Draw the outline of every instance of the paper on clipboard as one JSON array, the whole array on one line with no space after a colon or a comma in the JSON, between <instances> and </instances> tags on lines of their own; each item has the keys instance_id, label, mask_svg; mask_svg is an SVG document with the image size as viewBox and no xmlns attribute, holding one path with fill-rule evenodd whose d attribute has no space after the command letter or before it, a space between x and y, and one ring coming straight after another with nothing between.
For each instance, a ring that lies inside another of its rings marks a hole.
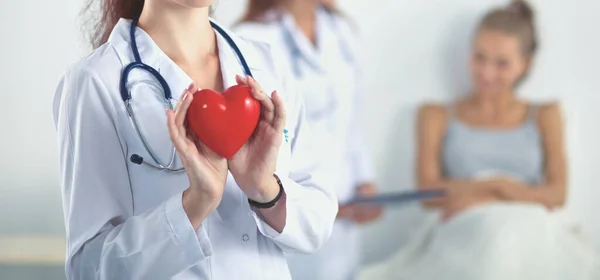
<instances>
[{"instance_id":1,"label":"paper on clipboard","mask_svg":"<svg viewBox=\"0 0 600 280\"><path fill-rule=\"evenodd\" d=\"M349 201L346 205L361 203L384 205L398 205L430 199L437 198L447 195L445 190L420 190L418 191L411 191L396 193L392 193L382 194L371 197L356 197Z\"/></svg>"}]
</instances>

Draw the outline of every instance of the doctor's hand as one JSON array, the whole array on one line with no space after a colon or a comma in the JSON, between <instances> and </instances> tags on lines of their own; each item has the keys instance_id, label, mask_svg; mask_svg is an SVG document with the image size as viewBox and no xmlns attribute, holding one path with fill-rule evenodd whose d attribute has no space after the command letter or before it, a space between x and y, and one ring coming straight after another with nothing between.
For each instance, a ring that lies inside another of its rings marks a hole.
<instances>
[{"instance_id":1,"label":"doctor's hand","mask_svg":"<svg viewBox=\"0 0 600 280\"><path fill-rule=\"evenodd\" d=\"M177 151L182 163L185 168L190 184L189 188L183 193L183 206L194 228L198 228L202 222L219 204L223 193L228 172L227 161L225 158L219 156L197 139L191 130L187 128L185 122L187 111L193 99L193 95L197 90L197 86L192 84L184 93L173 111L167 110L168 129L170 137Z\"/></svg>"},{"instance_id":2,"label":"doctor's hand","mask_svg":"<svg viewBox=\"0 0 600 280\"><path fill-rule=\"evenodd\" d=\"M273 92L271 98L265 93L257 82L251 77L242 77L238 75L235 79L239 85L246 85L252 88L252 96L261 103L261 115L257 126L253 134L250 138L243 146L228 162L229 168L236 182L249 199L261 203L272 201L276 197L279 192L279 186L273 175L275 171L280 144L281 145L286 118L286 114L283 101L277 92Z\"/></svg>"},{"instance_id":3,"label":"doctor's hand","mask_svg":"<svg viewBox=\"0 0 600 280\"><path fill-rule=\"evenodd\" d=\"M367 204L363 205L359 204L354 206L353 214L352 218L356 223L361 224L367 223L376 220L381 216L382 212L381 206L377 205L371 205ZM370 183L366 183L361 185L357 188L357 196L367 197L376 196L376 189L374 185Z\"/></svg>"}]
</instances>

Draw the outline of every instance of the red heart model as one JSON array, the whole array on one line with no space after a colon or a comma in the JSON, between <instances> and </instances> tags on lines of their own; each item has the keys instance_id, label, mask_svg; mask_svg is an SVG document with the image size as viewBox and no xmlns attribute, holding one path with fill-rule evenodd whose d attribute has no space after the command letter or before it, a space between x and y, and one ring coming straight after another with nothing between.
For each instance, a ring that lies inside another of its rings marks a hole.
<instances>
[{"instance_id":1,"label":"red heart model","mask_svg":"<svg viewBox=\"0 0 600 280\"><path fill-rule=\"evenodd\" d=\"M194 98L188 109L186 118L190 127L201 142L210 148L216 153L221 156L229 159L243 146L253 133L258 123L260 114L260 103L251 96L251 88L247 86L237 85L227 89L221 94L215 91L207 89L200 90L194 94Z\"/></svg>"}]
</instances>

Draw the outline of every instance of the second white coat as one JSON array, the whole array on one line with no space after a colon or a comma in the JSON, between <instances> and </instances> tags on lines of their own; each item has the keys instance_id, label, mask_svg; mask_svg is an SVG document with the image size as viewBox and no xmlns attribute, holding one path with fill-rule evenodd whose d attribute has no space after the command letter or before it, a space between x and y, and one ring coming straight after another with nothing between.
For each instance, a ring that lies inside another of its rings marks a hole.
<instances>
[{"instance_id":1,"label":"second white coat","mask_svg":"<svg viewBox=\"0 0 600 280\"><path fill-rule=\"evenodd\" d=\"M316 20L316 44L312 44L297 26L293 17L285 12L273 11L267 13L263 22L245 22L235 27L234 31L243 36L268 42L294 74L301 94L306 105L307 118L315 137L320 144L313 149L326 161L323 167L328 175L329 182L334 186L341 205L353 197L359 184L373 182L373 172L368 153L363 142L358 118L360 114L362 97L361 76L357 62L356 44L351 27L341 16L330 13L323 9L318 9ZM314 255L289 255L288 260L294 280L346 280L354 278L360 264L360 239L357 226L352 221L337 219L331 239Z\"/></svg>"}]
</instances>

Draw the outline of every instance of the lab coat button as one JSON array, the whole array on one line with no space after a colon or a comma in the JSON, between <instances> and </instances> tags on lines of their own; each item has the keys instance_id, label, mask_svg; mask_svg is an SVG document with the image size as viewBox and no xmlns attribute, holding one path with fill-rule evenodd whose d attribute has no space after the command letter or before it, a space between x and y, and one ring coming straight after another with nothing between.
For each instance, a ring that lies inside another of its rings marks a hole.
<instances>
[{"instance_id":1,"label":"lab coat button","mask_svg":"<svg viewBox=\"0 0 600 280\"><path fill-rule=\"evenodd\" d=\"M243 234L242 239L244 242L248 241L249 240L249 236L247 234Z\"/></svg>"}]
</instances>

